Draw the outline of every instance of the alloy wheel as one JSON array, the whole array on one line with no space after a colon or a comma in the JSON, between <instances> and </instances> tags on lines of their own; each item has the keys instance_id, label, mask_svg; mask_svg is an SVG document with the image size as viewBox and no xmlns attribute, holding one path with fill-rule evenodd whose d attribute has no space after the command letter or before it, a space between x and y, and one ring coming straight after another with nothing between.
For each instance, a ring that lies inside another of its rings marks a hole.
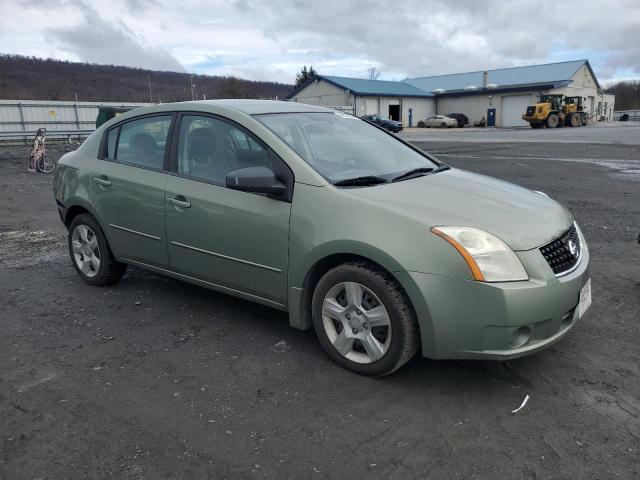
<instances>
[{"instance_id":1,"label":"alloy wheel","mask_svg":"<svg viewBox=\"0 0 640 480\"><path fill-rule=\"evenodd\" d=\"M72 236L72 248L74 260L79 270L86 276L90 278L98 274L100 268L101 256L97 237L92 229L86 225L80 224L74 230Z\"/></svg>"},{"instance_id":2,"label":"alloy wheel","mask_svg":"<svg viewBox=\"0 0 640 480\"><path fill-rule=\"evenodd\" d=\"M390 345L392 332L390 317L384 305L372 290L361 284L354 282L342 282L332 287L325 296L322 306L322 317L324 330L331 344L342 356L356 363L368 364L380 360L387 352Z\"/></svg>"}]
</instances>

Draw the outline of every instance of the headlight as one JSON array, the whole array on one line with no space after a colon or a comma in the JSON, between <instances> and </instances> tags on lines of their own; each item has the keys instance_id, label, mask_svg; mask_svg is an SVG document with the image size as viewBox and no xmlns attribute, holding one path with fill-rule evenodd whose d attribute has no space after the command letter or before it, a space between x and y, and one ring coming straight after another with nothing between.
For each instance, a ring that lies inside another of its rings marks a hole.
<instances>
[{"instance_id":1,"label":"headlight","mask_svg":"<svg viewBox=\"0 0 640 480\"><path fill-rule=\"evenodd\" d=\"M489 282L518 281L528 280L528 276L520 261L510 247L497 237L480 229L469 227L434 227L430 230L451 244L461 254L471 270L475 280Z\"/></svg>"}]
</instances>

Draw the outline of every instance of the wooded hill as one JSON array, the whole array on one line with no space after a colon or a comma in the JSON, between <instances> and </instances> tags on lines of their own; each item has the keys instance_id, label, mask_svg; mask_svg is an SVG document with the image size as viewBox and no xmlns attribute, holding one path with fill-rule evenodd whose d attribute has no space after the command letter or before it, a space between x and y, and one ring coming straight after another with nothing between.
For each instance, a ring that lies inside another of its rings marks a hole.
<instances>
[{"instance_id":1,"label":"wooded hill","mask_svg":"<svg viewBox=\"0 0 640 480\"><path fill-rule=\"evenodd\" d=\"M41 100L73 100L84 101L151 102L167 102L192 100L191 83L195 84L194 91L196 98L201 99L232 98L285 98L293 89L293 85L262 81L251 81L229 76L192 75L184 73L148 70L117 66L91 64L13 55L0 55L0 99Z\"/></svg>"},{"instance_id":2,"label":"wooded hill","mask_svg":"<svg viewBox=\"0 0 640 480\"><path fill-rule=\"evenodd\" d=\"M627 80L621 81L611 84L606 90L607 93L615 94L615 110L621 110L640 109L640 81L636 80Z\"/></svg>"}]
</instances>

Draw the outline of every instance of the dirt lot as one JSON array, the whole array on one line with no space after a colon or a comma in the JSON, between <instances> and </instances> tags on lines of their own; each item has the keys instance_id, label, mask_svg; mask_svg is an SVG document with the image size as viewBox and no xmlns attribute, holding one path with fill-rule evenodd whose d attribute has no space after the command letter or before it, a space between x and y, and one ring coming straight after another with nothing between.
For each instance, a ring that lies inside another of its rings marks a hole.
<instances>
[{"instance_id":1,"label":"dirt lot","mask_svg":"<svg viewBox=\"0 0 640 480\"><path fill-rule=\"evenodd\" d=\"M513 181L545 192L567 205L580 223L591 247L594 303L590 311L565 339L540 354L510 362L433 361L417 357L390 378L374 379L360 377L338 368L323 354L312 333L289 329L286 314L132 268L119 285L103 288L85 286L71 267L51 192L51 177L27 174L22 163L26 148L0 148L0 391L0 479L123 478L298 478L631 479L640 477L640 247L635 240L640 230L640 149L639 145L454 142L421 143L449 164ZM523 411L511 414L528 393L530 399Z\"/></svg>"}]
</instances>

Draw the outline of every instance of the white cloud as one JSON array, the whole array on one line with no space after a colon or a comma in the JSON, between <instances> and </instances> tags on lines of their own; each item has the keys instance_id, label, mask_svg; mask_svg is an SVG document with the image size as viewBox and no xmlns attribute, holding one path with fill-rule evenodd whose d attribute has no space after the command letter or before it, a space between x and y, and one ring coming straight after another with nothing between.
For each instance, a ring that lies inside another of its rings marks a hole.
<instances>
[{"instance_id":1,"label":"white cloud","mask_svg":"<svg viewBox=\"0 0 640 480\"><path fill-rule=\"evenodd\" d=\"M253 79L265 79L291 82L302 64L312 65L321 73L364 77L369 66L377 66L385 79L438 74L589 57L597 74L603 82L616 77L640 76L640 3L636 0L610 0L605 4L596 0L535 1L465 0L405 0L398 2L383 0L325 0L321 2L282 0L117 0L95 3L45 0L1 0L0 5L0 48L3 52L162 69L193 71L197 73L234 74Z\"/></svg>"}]
</instances>

